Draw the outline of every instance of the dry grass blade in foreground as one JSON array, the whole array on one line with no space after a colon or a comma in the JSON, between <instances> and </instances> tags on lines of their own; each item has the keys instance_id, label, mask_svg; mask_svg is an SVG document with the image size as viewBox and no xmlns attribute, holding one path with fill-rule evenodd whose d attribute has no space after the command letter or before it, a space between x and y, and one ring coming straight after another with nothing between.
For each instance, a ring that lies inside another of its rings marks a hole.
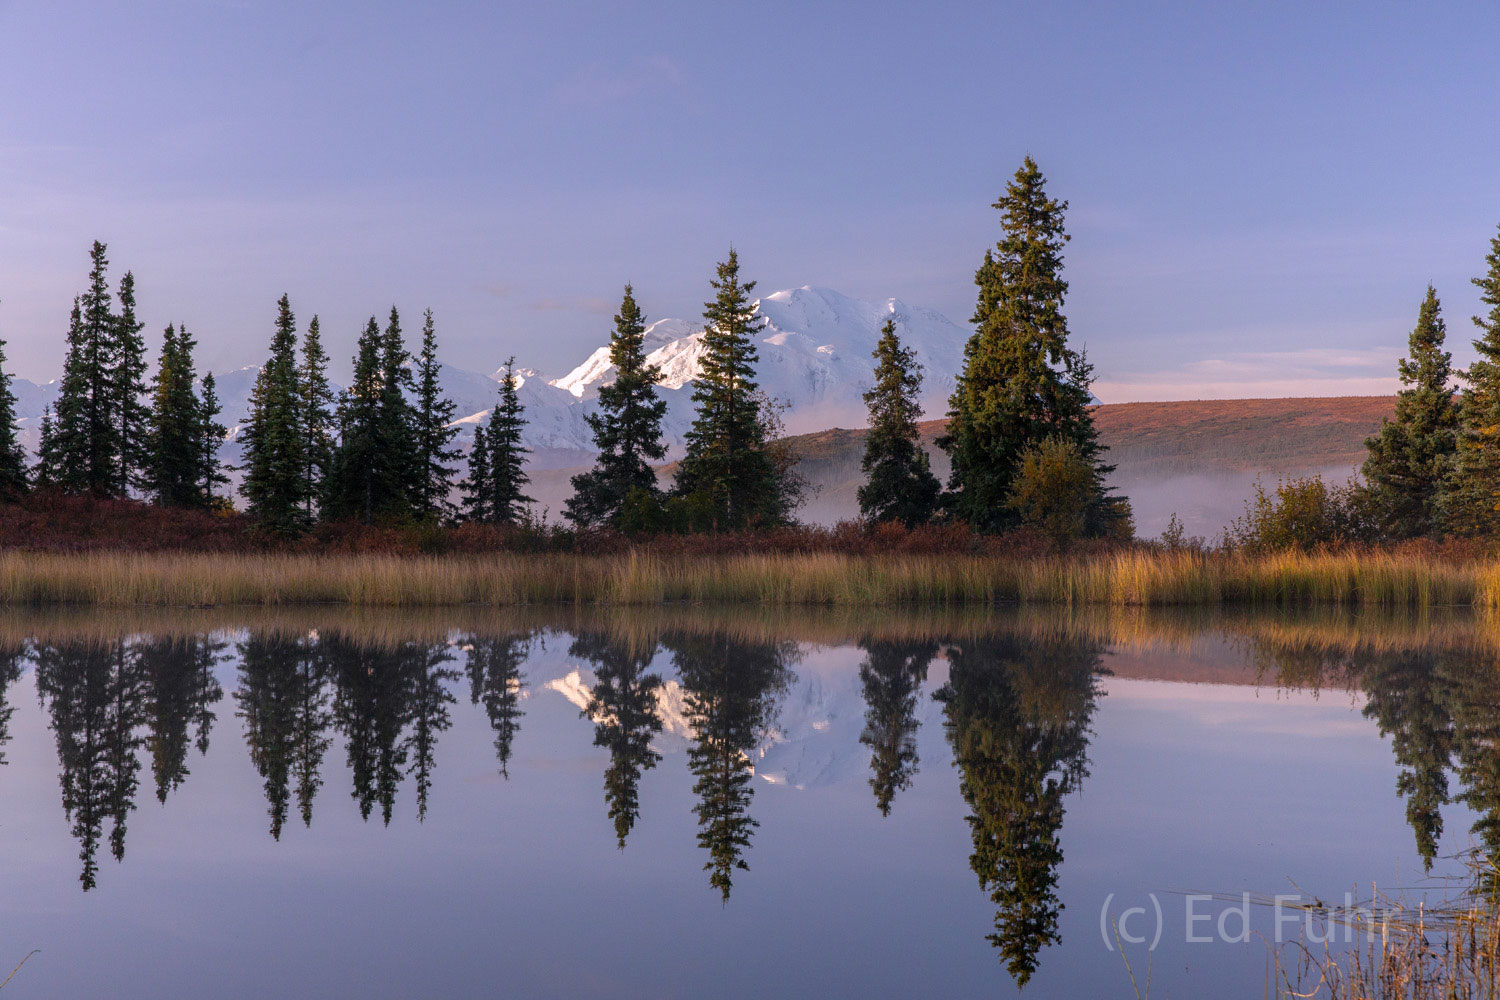
<instances>
[{"instance_id":1,"label":"dry grass blade in foreground","mask_svg":"<svg viewBox=\"0 0 1500 1000\"><path fill-rule=\"evenodd\" d=\"M1215 605L1397 607L1465 606L1500 607L1500 566L1491 561L1455 562L1418 554L1354 552L1249 556L1129 549L1076 556L1034 557L923 555L866 556L816 552L699 556L630 551L599 556L558 553L415 556L379 555L0 552L0 604L156 605L161 606L340 604L371 606L421 606L557 604L651 605L666 602L740 602L782 606L983 605L999 603L1132 606L1211 606Z\"/></svg>"}]
</instances>

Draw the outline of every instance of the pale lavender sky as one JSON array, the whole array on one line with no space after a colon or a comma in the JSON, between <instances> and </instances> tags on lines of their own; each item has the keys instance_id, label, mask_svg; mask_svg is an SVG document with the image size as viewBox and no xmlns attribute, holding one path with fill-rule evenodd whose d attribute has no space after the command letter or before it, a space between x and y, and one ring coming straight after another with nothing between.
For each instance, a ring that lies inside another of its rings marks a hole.
<instances>
[{"instance_id":1,"label":"pale lavender sky","mask_svg":"<svg viewBox=\"0 0 1500 1000\"><path fill-rule=\"evenodd\" d=\"M998 230L990 204L1025 153L1037 157L1056 195L1070 200L1070 320L1098 366L1102 399L1384 391L1428 280L1438 284L1460 360L1467 359L1477 275L1500 215L1500 102L1495 101L1496 4L1107 3L839 4L343 4L230 2L0 3L0 327L17 374L40 381L57 375L69 303L84 281L90 240L108 241L117 272L134 269L152 336L170 320L189 324L216 370L259 362L283 290L303 320L320 312L331 350L343 364L363 318L397 303L411 317L434 307L449 362L489 372L507 355L559 375L605 338L622 283L631 280L651 317L697 315L715 262L732 241L763 292L805 284L934 307L963 323L973 308L972 270Z\"/></svg>"}]
</instances>

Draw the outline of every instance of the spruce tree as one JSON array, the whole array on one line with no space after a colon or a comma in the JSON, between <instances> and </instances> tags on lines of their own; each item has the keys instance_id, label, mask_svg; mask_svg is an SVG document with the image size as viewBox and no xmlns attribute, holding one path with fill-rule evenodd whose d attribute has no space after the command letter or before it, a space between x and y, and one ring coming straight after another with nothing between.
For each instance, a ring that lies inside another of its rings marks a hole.
<instances>
[{"instance_id":1,"label":"spruce tree","mask_svg":"<svg viewBox=\"0 0 1500 1000\"><path fill-rule=\"evenodd\" d=\"M219 456L219 449L228 430L218 419L221 412L221 405L217 396L214 375L207 372L202 381L201 394L198 404L197 440L198 446L198 463L196 473L197 494L195 503L212 510L219 499L219 488L228 484L229 479L223 471Z\"/></svg>"},{"instance_id":2,"label":"spruce tree","mask_svg":"<svg viewBox=\"0 0 1500 1000\"><path fill-rule=\"evenodd\" d=\"M366 524L408 522L414 512L415 496L423 477L417 467L417 420L410 398L415 392L397 310L393 307L384 332L372 316L359 340L354 365L354 379L341 398L337 419L339 439L324 489L323 510L328 517L355 517Z\"/></svg>"},{"instance_id":3,"label":"spruce tree","mask_svg":"<svg viewBox=\"0 0 1500 1000\"><path fill-rule=\"evenodd\" d=\"M928 456L919 444L917 422L922 410L918 401L923 373L914 351L901 346L893 320L886 320L875 351L874 385L863 396L869 411L869 431L861 467L867 478L857 493L862 516L873 521L896 521L910 527L929 521L935 513L941 485L930 470Z\"/></svg>"},{"instance_id":4,"label":"spruce tree","mask_svg":"<svg viewBox=\"0 0 1500 1000\"><path fill-rule=\"evenodd\" d=\"M142 334L145 325L136 318L135 280L132 272L127 272L122 279L118 291L119 311L114 323L110 377L111 409L114 416L119 453L115 494L124 497L134 488L147 488L147 467L150 462L150 409L143 401L146 390L145 379L147 368L145 339Z\"/></svg>"},{"instance_id":5,"label":"spruce tree","mask_svg":"<svg viewBox=\"0 0 1500 1000\"><path fill-rule=\"evenodd\" d=\"M120 403L125 381L116 369L121 357L122 318L115 315L107 277L107 246L95 240L90 253L91 266L87 291L76 299L70 319L65 361L49 451L47 481L66 492L106 497L123 495L129 467L122 459L122 424ZM122 286L131 300L126 315L133 324L133 279ZM139 410L130 419L139 420Z\"/></svg>"},{"instance_id":6,"label":"spruce tree","mask_svg":"<svg viewBox=\"0 0 1500 1000\"><path fill-rule=\"evenodd\" d=\"M448 518L454 510L449 495L453 487L454 470L449 466L461 453L450 445L458 433L458 428L451 426L456 410L454 402L443 396L439 379L441 366L437 358L435 326L432 312L429 308L424 315L422 346L417 362L415 419L416 463L419 479L413 505L419 519Z\"/></svg>"},{"instance_id":7,"label":"spruce tree","mask_svg":"<svg viewBox=\"0 0 1500 1000\"><path fill-rule=\"evenodd\" d=\"M594 469L572 478L574 494L567 502L566 517L580 525L621 527L628 499L660 500L653 462L660 462L667 452L661 434L661 421L667 406L655 389L661 373L658 367L647 365L644 343L645 319L627 283L610 342L610 361L615 370L615 380L599 390L599 412L586 417L599 453Z\"/></svg>"},{"instance_id":8,"label":"spruce tree","mask_svg":"<svg viewBox=\"0 0 1500 1000\"><path fill-rule=\"evenodd\" d=\"M58 477L59 461L56 431L52 405L45 406L40 426L37 460L32 470L32 485L38 489L57 489L61 487Z\"/></svg>"},{"instance_id":9,"label":"spruce tree","mask_svg":"<svg viewBox=\"0 0 1500 1000\"><path fill-rule=\"evenodd\" d=\"M1443 349L1446 332L1436 291L1429 285L1409 342L1409 357L1400 361L1398 368L1403 388L1398 395L1394 419L1383 420L1379 433L1366 442L1369 454L1362 468L1385 534L1393 538L1410 538L1435 534L1439 529L1438 495L1456 449L1457 410L1452 393L1451 355Z\"/></svg>"},{"instance_id":10,"label":"spruce tree","mask_svg":"<svg viewBox=\"0 0 1500 1000\"><path fill-rule=\"evenodd\" d=\"M212 374L204 376L201 394L197 391L194 353L196 342L186 327L167 326L150 411L149 461L146 470L145 485L158 504L207 510L212 507L217 487L228 481L219 469L218 450L226 429L216 421L219 411Z\"/></svg>"},{"instance_id":11,"label":"spruce tree","mask_svg":"<svg viewBox=\"0 0 1500 1000\"><path fill-rule=\"evenodd\" d=\"M378 426L380 420L383 385L381 362L381 331L373 315L358 340L351 383L341 395L337 415L338 438L329 473L324 482L322 509L328 518L356 518L372 524L385 499L380 495L383 479L377 452L380 446Z\"/></svg>"},{"instance_id":12,"label":"spruce tree","mask_svg":"<svg viewBox=\"0 0 1500 1000\"><path fill-rule=\"evenodd\" d=\"M107 247L96 240L91 251L91 268L88 289L81 298L85 397L83 415L87 485L88 491L100 496L120 495L121 474L117 380L111 369L117 354L118 318L112 313L112 299L107 282Z\"/></svg>"},{"instance_id":13,"label":"spruce tree","mask_svg":"<svg viewBox=\"0 0 1500 1000\"><path fill-rule=\"evenodd\" d=\"M1129 513L1125 500L1109 495L1104 480L1114 467L1104 464L1090 410L1092 370L1083 353L1069 347L1067 322L1062 310L1069 284L1062 277L1066 203L1047 196L1044 176L1028 155L994 207L1001 212L1002 238L986 255L974 278L980 292L972 321L976 328L964 350L964 366L951 397L947 432L938 442L953 458L947 503L956 516L983 531L1005 530L1019 524L1019 515L1006 504L1025 449L1052 436L1071 442L1093 469L1097 486L1087 528L1091 535L1119 531Z\"/></svg>"},{"instance_id":14,"label":"spruce tree","mask_svg":"<svg viewBox=\"0 0 1500 1000\"><path fill-rule=\"evenodd\" d=\"M381 342L381 380L379 414L377 425L377 473L378 517L388 521L404 521L410 518L424 478L422 469L418 467L416 413L410 401L417 391L409 364L410 356L405 347L398 311L393 305Z\"/></svg>"},{"instance_id":15,"label":"spruce tree","mask_svg":"<svg viewBox=\"0 0 1500 1000\"><path fill-rule=\"evenodd\" d=\"M257 518L262 529L274 535L295 535L307 527L307 485L297 372L295 319L286 294L278 301L278 314L268 360L259 373L250 400L251 411L242 434L245 475L240 487L250 513Z\"/></svg>"},{"instance_id":16,"label":"spruce tree","mask_svg":"<svg viewBox=\"0 0 1500 1000\"><path fill-rule=\"evenodd\" d=\"M488 497L485 504L489 522L499 524L519 524L526 518L526 506L535 501L523 491L530 481L525 469L525 458L529 451L521 442L525 425L524 410L518 395L518 384L514 369L514 356L507 360L501 384L499 403L492 413L486 434L488 454Z\"/></svg>"},{"instance_id":17,"label":"spruce tree","mask_svg":"<svg viewBox=\"0 0 1500 1000\"><path fill-rule=\"evenodd\" d=\"M696 409L694 421L686 437L686 454L678 469L673 491L706 517L709 528L732 530L787 522L794 499L785 488L777 463L768 448L768 417L753 374L758 355L754 337L764 324L749 296L756 282L740 282L738 255L732 248L726 261L718 264L714 300L705 304L704 350L692 396Z\"/></svg>"},{"instance_id":18,"label":"spruce tree","mask_svg":"<svg viewBox=\"0 0 1500 1000\"><path fill-rule=\"evenodd\" d=\"M199 425L198 401L194 393L189 349L185 349L186 330L180 338L176 326L169 324L165 330L152 394L150 459L147 470L147 487L157 503L167 506L198 507L196 485L200 459L198 435Z\"/></svg>"},{"instance_id":19,"label":"spruce tree","mask_svg":"<svg viewBox=\"0 0 1500 1000\"><path fill-rule=\"evenodd\" d=\"M44 419L37 475L37 482L66 493L79 494L89 489L89 442L87 415L89 406L87 372L88 347L83 328L81 300L75 297L69 321L64 366L55 407L48 407L48 417Z\"/></svg>"},{"instance_id":20,"label":"spruce tree","mask_svg":"<svg viewBox=\"0 0 1500 1000\"><path fill-rule=\"evenodd\" d=\"M491 479L488 442L488 436L485 426L481 423L475 425L474 438L468 461L468 475L461 485L462 493L462 513L466 520L487 524L493 519L489 504L491 494L490 483Z\"/></svg>"},{"instance_id":21,"label":"spruce tree","mask_svg":"<svg viewBox=\"0 0 1500 1000\"><path fill-rule=\"evenodd\" d=\"M16 499L27 490L29 483L26 455L18 437L16 410L16 398L11 388L11 375L6 368L5 341L0 338L0 501Z\"/></svg>"},{"instance_id":22,"label":"spruce tree","mask_svg":"<svg viewBox=\"0 0 1500 1000\"><path fill-rule=\"evenodd\" d=\"M303 339L301 365L298 372L299 411L302 427L305 493L304 502L306 517L311 521L316 513L315 506L332 462L334 410L335 400L327 375L328 358L321 343L319 318L315 315L309 324Z\"/></svg>"},{"instance_id":23,"label":"spruce tree","mask_svg":"<svg viewBox=\"0 0 1500 1000\"><path fill-rule=\"evenodd\" d=\"M1481 301L1490 309L1486 315L1473 317L1473 322L1481 331L1480 337L1472 342L1479 358L1460 377L1465 383L1460 405L1458 433L1453 465L1440 501L1445 528L1457 534L1475 536L1500 535L1500 234L1492 238L1485 275L1472 281L1481 291Z\"/></svg>"}]
</instances>

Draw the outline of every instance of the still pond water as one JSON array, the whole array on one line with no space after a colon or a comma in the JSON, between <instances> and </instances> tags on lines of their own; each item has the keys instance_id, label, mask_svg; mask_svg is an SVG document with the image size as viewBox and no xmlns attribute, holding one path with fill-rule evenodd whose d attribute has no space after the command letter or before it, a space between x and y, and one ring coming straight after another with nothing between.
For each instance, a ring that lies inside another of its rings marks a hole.
<instances>
[{"instance_id":1,"label":"still pond water","mask_svg":"<svg viewBox=\"0 0 1500 1000\"><path fill-rule=\"evenodd\" d=\"M1263 996L1270 940L1309 932L1261 905L1234 914L1240 892L1365 899L1373 886L1417 892L1458 869L1455 852L1500 841L1500 654L1472 622L1336 617L1081 615L1004 612L979 616L736 614L690 609L614 616L396 615L166 616L12 615L0 621L0 978L35 948L3 997L877 997L1014 995L1133 996L1121 948L1142 979L1152 941L1153 996Z\"/></svg>"}]
</instances>

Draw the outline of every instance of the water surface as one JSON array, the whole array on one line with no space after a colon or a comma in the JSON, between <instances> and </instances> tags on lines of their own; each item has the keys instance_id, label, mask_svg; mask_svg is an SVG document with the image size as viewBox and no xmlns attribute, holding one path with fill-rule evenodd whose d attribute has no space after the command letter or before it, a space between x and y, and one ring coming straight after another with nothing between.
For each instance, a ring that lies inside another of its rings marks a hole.
<instances>
[{"instance_id":1,"label":"water surface","mask_svg":"<svg viewBox=\"0 0 1500 1000\"><path fill-rule=\"evenodd\" d=\"M6 997L815 996L1008 995L1132 995L1120 946L1141 976L1160 906L1152 989L1177 995L1262 996L1266 942L1201 941L1227 904L1196 904L1209 922L1187 927L1185 893L1297 893L1332 900L1455 874L1457 851L1500 844L1497 649L1483 628L1462 619L1382 620L1324 616L1173 617L1025 612L864 616L675 610L620 615L348 614L109 616L16 613L0 619L0 972L40 948L6 989ZM1256 931L1273 932L1270 913L1255 910Z\"/></svg>"}]
</instances>

